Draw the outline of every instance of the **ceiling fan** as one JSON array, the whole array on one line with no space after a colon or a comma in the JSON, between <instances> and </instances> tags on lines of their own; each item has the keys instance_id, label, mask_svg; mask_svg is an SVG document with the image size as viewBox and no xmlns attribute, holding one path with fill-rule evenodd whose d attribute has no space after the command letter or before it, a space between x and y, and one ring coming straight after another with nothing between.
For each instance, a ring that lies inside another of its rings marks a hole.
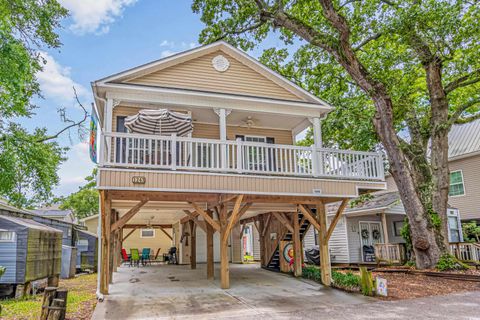
<instances>
[{"instance_id":1,"label":"ceiling fan","mask_svg":"<svg viewBox=\"0 0 480 320\"><path fill-rule=\"evenodd\" d=\"M245 127L250 128L254 126L258 125L258 120L252 117L253 116L248 116L248 117L243 120L242 119L243 124L242 127Z\"/></svg>"},{"instance_id":2,"label":"ceiling fan","mask_svg":"<svg viewBox=\"0 0 480 320\"><path fill-rule=\"evenodd\" d=\"M152 225L151 221L153 220L155 216L151 216L150 219L146 219L146 228L148 229L152 229Z\"/></svg>"}]
</instances>

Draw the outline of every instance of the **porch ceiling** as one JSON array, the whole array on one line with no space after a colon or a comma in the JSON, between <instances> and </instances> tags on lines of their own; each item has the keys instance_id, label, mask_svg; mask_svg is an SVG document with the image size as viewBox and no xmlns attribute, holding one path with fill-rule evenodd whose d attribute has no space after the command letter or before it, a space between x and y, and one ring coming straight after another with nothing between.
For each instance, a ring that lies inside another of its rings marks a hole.
<instances>
[{"instance_id":1,"label":"porch ceiling","mask_svg":"<svg viewBox=\"0 0 480 320\"><path fill-rule=\"evenodd\" d=\"M234 110L227 116L227 126L241 126L248 127L246 121L250 118L253 122L252 128L264 128L291 130L302 130L311 125L307 117L300 115L291 115L268 112L264 111L259 108L257 111ZM122 106L134 107L140 109L160 109L165 108L173 111L180 112L190 113L194 123L205 123L217 125L219 124L219 116L214 112L214 108L202 108L186 106L177 106L161 104L130 103L122 102Z\"/></svg>"},{"instance_id":2,"label":"porch ceiling","mask_svg":"<svg viewBox=\"0 0 480 320\"><path fill-rule=\"evenodd\" d=\"M182 210L192 210L191 206L185 202L169 202L151 201L144 205L141 209L127 224L145 224L149 223L154 224L174 224L187 215ZM257 203L252 205L248 211L241 217L243 219L255 216L263 213L275 211L287 212L295 210L296 206L293 204L276 204L274 203L268 204ZM116 209L120 214L122 216L134 206L138 202L134 201L122 201L114 200L112 203L112 208ZM233 203L229 203L227 206L229 211L233 209Z\"/></svg>"}]
</instances>

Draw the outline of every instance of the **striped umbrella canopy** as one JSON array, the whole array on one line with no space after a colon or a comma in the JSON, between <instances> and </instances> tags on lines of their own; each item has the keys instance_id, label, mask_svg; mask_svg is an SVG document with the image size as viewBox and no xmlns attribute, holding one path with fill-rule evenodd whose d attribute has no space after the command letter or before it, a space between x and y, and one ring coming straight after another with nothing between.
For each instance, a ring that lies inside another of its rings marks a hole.
<instances>
[{"instance_id":1,"label":"striped umbrella canopy","mask_svg":"<svg viewBox=\"0 0 480 320\"><path fill-rule=\"evenodd\" d=\"M177 136L185 136L192 132L193 128L191 117L185 114L170 111L166 109L159 109L151 110L145 109L139 111L136 115L130 116L125 119L125 126L130 132L135 133L161 135L168 135L177 134Z\"/></svg>"}]
</instances>

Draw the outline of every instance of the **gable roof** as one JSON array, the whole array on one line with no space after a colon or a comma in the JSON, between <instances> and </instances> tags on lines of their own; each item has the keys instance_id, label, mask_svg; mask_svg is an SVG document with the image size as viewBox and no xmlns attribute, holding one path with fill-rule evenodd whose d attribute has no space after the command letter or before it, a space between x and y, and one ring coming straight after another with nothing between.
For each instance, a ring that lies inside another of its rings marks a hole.
<instances>
[{"instance_id":1,"label":"gable roof","mask_svg":"<svg viewBox=\"0 0 480 320\"><path fill-rule=\"evenodd\" d=\"M402 203L398 191L392 191L390 192L382 192L374 193L370 194L372 198L367 198L367 200L359 201L360 198L351 199L348 204L344 211L345 214L357 212L369 211L376 210L387 209ZM340 204L336 203L328 206L328 213L335 213L339 205Z\"/></svg>"},{"instance_id":2,"label":"gable roof","mask_svg":"<svg viewBox=\"0 0 480 320\"><path fill-rule=\"evenodd\" d=\"M480 119L469 123L458 125L454 125L450 131L448 136L449 140L449 159L455 158L468 155L480 151Z\"/></svg>"},{"instance_id":3,"label":"gable roof","mask_svg":"<svg viewBox=\"0 0 480 320\"><path fill-rule=\"evenodd\" d=\"M130 69L121 72L98 80L93 83L93 86L111 83L117 83L128 84L129 80L157 72L184 62L201 57L210 53L220 50L231 56L248 67L253 69L260 74L275 83L279 85L299 98L298 100L318 104L324 107L331 108L329 104L269 68L240 50L223 41L218 41L213 43L195 48L161 59Z\"/></svg>"}]
</instances>

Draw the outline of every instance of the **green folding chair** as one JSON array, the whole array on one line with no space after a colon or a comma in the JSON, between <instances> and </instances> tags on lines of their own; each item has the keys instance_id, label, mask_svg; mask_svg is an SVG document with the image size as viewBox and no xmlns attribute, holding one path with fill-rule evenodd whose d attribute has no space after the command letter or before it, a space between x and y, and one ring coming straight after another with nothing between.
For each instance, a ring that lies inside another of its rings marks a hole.
<instances>
[{"instance_id":1,"label":"green folding chair","mask_svg":"<svg viewBox=\"0 0 480 320\"><path fill-rule=\"evenodd\" d=\"M140 261L140 257L138 249L130 249L130 263L131 267L133 265L139 266Z\"/></svg>"}]
</instances>

